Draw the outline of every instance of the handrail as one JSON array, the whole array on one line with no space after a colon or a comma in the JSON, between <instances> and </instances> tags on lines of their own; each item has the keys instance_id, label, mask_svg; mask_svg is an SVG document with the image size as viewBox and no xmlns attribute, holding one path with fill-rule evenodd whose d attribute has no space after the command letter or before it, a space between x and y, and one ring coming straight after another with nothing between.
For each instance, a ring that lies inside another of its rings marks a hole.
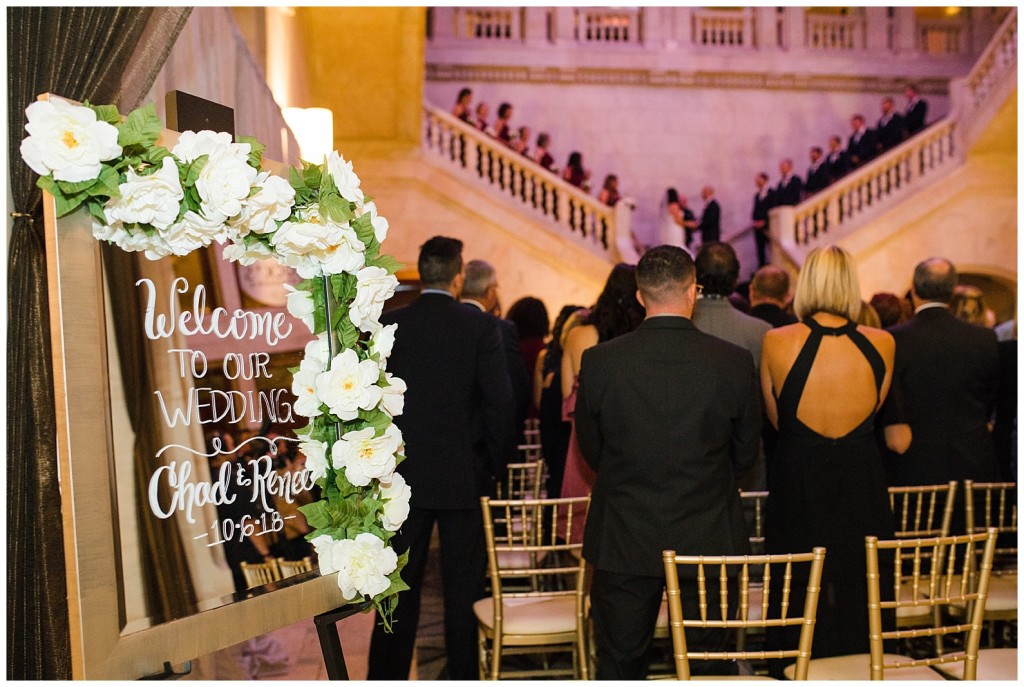
<instances>
[{"instance_id":1,"label":"handrail","mask_svg":"<svg viewBox=\"0 0 1024 687\"><path fill-rule=\"evenodd\" d=\"M964 114L978 109L991 92L999 77L1017 60L1017 11L1014 7L1008 14L971 70L964 79L968 100L959 114Z\"/></svg>"},{"instance_id":2,"label":"handrail","mask_svg":"<svg viewBox=\"0 0 1024 687\"><path fill-rule=\"evenodd\" d=\"M630 257L631 249L618 244L631 241L629 204L622 200L613 209L491 137L435 106L424 103L424 134L422 145L433 157L450 165L453 172L483 184L490 190L552 228L559 235L613 262Z\"/></svg>"}]
</instances>

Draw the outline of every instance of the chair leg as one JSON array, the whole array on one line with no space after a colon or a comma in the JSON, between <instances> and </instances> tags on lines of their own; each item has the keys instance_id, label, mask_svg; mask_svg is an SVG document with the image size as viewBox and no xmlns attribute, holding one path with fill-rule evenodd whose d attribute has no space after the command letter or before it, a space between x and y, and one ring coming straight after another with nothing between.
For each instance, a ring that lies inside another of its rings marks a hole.
<instances>
[{"instance_id":1,"label":"chair leg","mask_svg":"<svg viewBox=\"0 0 1024 687\"><path fill-rule=\"evenodd\" d=\"M492 641L492 662L490 680L498 680L500 677L500 670L502 649L499 632L495 631L493 640Z\"/></svg>"}]
</instances>

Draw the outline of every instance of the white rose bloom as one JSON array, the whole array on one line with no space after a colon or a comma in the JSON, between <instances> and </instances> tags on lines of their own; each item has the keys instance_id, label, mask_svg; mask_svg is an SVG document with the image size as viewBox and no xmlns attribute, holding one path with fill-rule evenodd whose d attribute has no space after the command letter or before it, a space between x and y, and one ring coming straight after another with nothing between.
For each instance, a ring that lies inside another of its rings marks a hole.
<instances>
[{"instance_id":1,"label":"white rose bloom","mask_svg":"<svg viewBox=\"0 0 1024 687\"><path fill-rule=\"evenodd\" d=\"M127 170L126 181L118 186L122 197L109 200L104 210L107 222L112 224L116 222L148 224L159 229L165 229L176 220L184 194L179 178L178 167L171 156L164 158L160 169L149 176L141 176L131 169Z\"/></svg>"},{"instance_id":2,"label":"white rose bloom","mask_svg":"<svg viewBox=\"0 0 1024 687\"><path fill-rule=\"evenodd\" d=\"M326 477L328 465L326 453L327 449L327 442L307 440L299 444L298 449L306 458L306 468L310 473L314 480Z\"/></svg>"},{"instance_id":3,"label":"white rose bloom","mask_svg":"<svg viewBox=\"0 0 1024 687\"><path fill-rule=\"evenodd\" d=\"M304 256L292 254L282 254L279 252L275 256L280 264L295 269L302 279L310 279L323 275L322 267L319 261L310 256Z\"/></svg>"},{"instance_id":4,"label":"white rose bloom","mask_svg":"<svg viewBox=\"0 0 1024 687\"><path fill-rule=\"evenodd\" d=\"M386 501L384 505L381 523L384 528L389 531L398 531L409 515L410 509L411 487L409 487L404 478L399 472L393 472L389 482L381 482L379 496Z\"/></svg>"},{"instance_id":5,"label":"white rose bloom","mask_svg":"<svg viewBox=\"0 0 1024 687\"><path fill-rule=\"evenodd\" d=\"M286 305L289 314L303 322L312 334L314 330L314 318L313 316L315 307L311 292L303 290L299 290L286 283L282 285L288 293Z\"/></svg>"},{"instance_id":6,"label":"white rose bloom","mask_svg":"<svg viewBox=\"0 0 1024 687\"><path fill-rule=\"evenodd\" d=\"M245 227L243 235L249 231L259 234L273 233L278 227L276 221L286 220L290 215L295 192L286 179L268 172L260 172L253 184L254 187L259 187L259 191L244 202L242 211L235 223Z\"/></svg>"},{"instance_id":7,"label":"white rose bloom","mask_svg":"<svg viewBox=\"0 0 1024 687\"><path fill-rule=\"evenodd\" d=\"M335 356L331 362L330 369L318 375L315 382L316 393L320 400L328 406L332 414L344 421L355 419L358 415L359 410L370 410L376 407L382 396L382 390L377 384L379 377L379 368L373 360L359 360L355 350L347 349Z\"/></svg>"},{"instance_id":8,"label":"white rose bloom","mask_svg":"<svg viewBox=\"0 0 1024 687\"><path fill-rule=\"evenodd\" d=\"M381 436L375 436L376 430L372 427L349 432L333 445L331 453L335 470L344 468L347 479L355 486L367 486L372 479L380 479L389 480L396 467L396 454L402 443L401 431L392 423Z\"/></svg>"},{"instance_id":9,"label":"white rose bloom","mask_svg":"<svg viewBox=\"0 0 1024 687\"><path fill-rule=\"evenodd\" d=\"M243 240L236 240L224 248L223 257L229 261L236 262L244 266L251 265L260 260L272 257L273 253L269 247L262 243L258 242L254 242L247 246Z\"/></svg>"},{"instance_id":10,"label":"white rose bloom","mask_svg":"<svg viewBox=\"0 0 1024 687\"><path fill-rule=\"evenodd\" d=\"M393 349L398 324L394 323L382 327L374 334L370 341L369 352L378 356L380 365L382 370Z\"/></svg>"},{"instance_id":11,"label":"white rose bloom","mask_svg":"<svg viewBox=\"0 0 1024 687\"><path fill-rule=\"evenodd\" d=\"M371 217L371 223L374 229L374 234L376 239L379 243L383 243L386 238L389 227L389 223L387 219L377 214L377 209L375 203L371 201L363 206L357 215L361 216L368 213Z\"/></svg>"},{"instance_id":12,"label":"white rose bloom","mask_svg":"<svg viewBox=\"0 0 1024 687\"><path fill-rule=\"evenodd\" d=\"M293 377L292 384L292 393L297 397L293 407L296 413L304 417L313 418L321 415L321 399L317 396L316 383L317 373L313 371L300 369Z\"/></svg>"},{"instance_id":13,"label":"white rose bloom","mask_svg":"<svg viewBox=\"0 0 1024 687\"><path fill-rule=\"evenodd\" d=\"M242 210L242 203L247 197L257 177L257 171L245 161L233 156L229 150L218 149L211 154L194 184L201 200L200 208L203 215L212 221L223 223L229 218L236 217Z\"/></svg>"},{"instance_id":14,"label":"white rose bloom","mask_svg":"<svg viewBox=\"0 0 1024 687\"><path fill-rule=\"evenodd\" d=\"M339 238L338 242L327 248L323 257L320 258L324 275L345 273L356 274L365 264L365 245L348 225L340 226L338 234Z\"/></svg>"},{"instance_id":15,"label":"white rose bloom","mask_svg":"<svg viewBox=\"0 0 1024 687\"><path fill-rule=\"evenodd\" d=\"M372 266L361 269L357 274L357 289L356 296L350 307L350 318L354 325L362 331L374 333L380 326L378 319L381 314L385 301L393 295L398 285L398 279L380 267Z\"/></svg>"},{"instance_id":16,"label":"white rose bloom","mask_svg":"<svg viewBox=\"0 0 1024 687\"><path fill-rule=\"evenodd\" d=\"M170 226L162 235L174 255L183 256L201 247L207 246L214 241L223 241L225 234L225 226L220 222L209 220L192 211L187 211L180 221Z\"/></svg>"},{"instance_id":17,"label":"white rose bloom","mask_svg":"<svg viewBox=\"0 0 1024 687\"><path fill-rule=\"evenodd\" d=\"M310 540L317 554L318 564L321 574L325 576L339 570L341 562L341 559L338 554L340 541L334 539L328 535L321 535Z\"/></svg>"},{"instance_id":18,"label":"white rose bloom","mask_svg":"<svg viewBox=\"0 0 1024 687\"><path fill-rule=\"evenodd\" d=\"M223 132L215 132L208 130L203 130L198 132L186 131L181 133L177 143L170 151L180 160L189 163L204 155L212 155L216 153L225 153L245 163L251 150L250 144L233 144L230 134Z\"/></svg>"},{"instance_id":19,"label":"white rose bloom","mask_svg":"<svg viewBox=\"0 0 1024 687\"><path fill-rule=\"evenodd\" d=\"M386 547L382 540L370 533L361 533L353 539L343 540L335 545L330 555L330 563L338 567L338 584L346 600L354 600L365 595L373 597L387 590L391 586L387 576L397 568L397 555L391 547Z\"/></svg>"},{"instance_id":20,"label":"white rose bloom","mask_svg":"<svg viewBox=\"0 0 1024 687\"><path fill-rule=\"evenodd\" d=\"M108 241L113 243L126 252L138 252L145 251L148 258L154 260L171 254L171 249L159 234L148 235L142 229L132 233L128 232L120 222L110 225L101 224L93 218L92 223L92 234L96 239Z\"/></svg>"},{"instance_id":21,"label":"white rose bloom","mask_svg":"<svg viewBox=\"0 0 1024 687\"><path fill-rule=\"evenodd\" d=\"M402 414L404 410L404 394L407 389L407 385L401 378L395 377L390 373L386 373L386 379L388 386L382 388L382 407L392 418Z\"/></svg>"},{"instance_id":22,"label":"white rose bloom","mask_svg":"<svg viewBox=\"0 0 1024 687\"><path fill-rule=\"evenodd\" d=\"M352 163L346 161L336 151L332 151L327 159L327 168L342 198L358 204L363 203L364 195L360 188L360 180L354 172Z\"/></svg>"},{"instance_id":23,"label":"white rose bloom","mask_svg":"<svg viewBox=\"0 0 1024 687\"><path fill-rule=\"evenodd\" d=\"M304 351L304 356L300 364L300 370L305 371L309 371L319 375L327 369L327 363L330 358L327 342L327 332L318 334L317 338L313 339L306 344Z\"/></svg>"},{"instance_id":24,"label":"white rose bloom","mask_svg":"<svg viewBox=\"0 0 1024 687\"><path fill-rule=\"evenodd\" d=\"M343 237L343 230L341 225L321 219L318 214L311 214L310 219L303 221L285 221L272 236L271 243L276 248L278 253L284 256L308 256L321 260L327 256L328 249L342 241Z\"/></svg>"},{"instance_id":25,"label":"white rose bloom","mask_svg":"<svg viewBox=\"0 0 1024 687\"><path fill-rule=\"evenodd\" d=\"M106 122L97 120L95 112L88 107L73 105L57 99L33 102L26 109L28 123L25 127L30 136L22 141L20 151L25 162L35 172L43 176L53 173L54 180L77 182L97 178L101 171L101 163L121 156L122 148L117 144L118 134L117 128Z\"/></svg>"}]
</instances>

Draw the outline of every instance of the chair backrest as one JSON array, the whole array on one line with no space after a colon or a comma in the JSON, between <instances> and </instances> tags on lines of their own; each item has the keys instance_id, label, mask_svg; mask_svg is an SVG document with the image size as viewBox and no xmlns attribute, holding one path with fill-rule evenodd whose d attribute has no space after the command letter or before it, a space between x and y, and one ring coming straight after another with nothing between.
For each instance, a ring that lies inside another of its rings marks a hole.
<instances>
[{"instance_id":1,"label":"chair backrest","mask_svg":"<svg viewBox=\"0 0 1024 687\"><path fill-rule=\"evenodd\" d=\"M769 491L741 491L740 495L743 512L746 520L751 554L760 555L764 553L764 519L765 507Z\"/></svg>"},{"instance_id":2,"label":"chair backrest","mask_svg":"<svg viewBox=\"0 0 1024 687\"><path fill-rule=\"evenodd\" d=\"M276 561L272 561L261 563L249 563L242 561L240 566L246 581L248 588L252 588L276 581L281 580L281 574Z\"/></svg>"},{"instance_id":3,"label":"chair backrest","mask_svg":"<svg viewBox=\"0 0 1024 687\"><path fill-rule=\"evenodd\" d=\"M884 679L885 670L964 661L964 679L975 680L985 601L987 596L997 532L994 528L986 532L954 536L907 539L879 540L875 537L866 537L870 662L871 680ZM922 636L922 632L930 636L964 635L963 648L959 651L931 658L884 661L884 643L888 640L901 640ZM968 607L967 619L962 623L951 617L926 630L903 628L884 631L882 619L883 613L893 610L898 616L901 608L911 607L915 612L951 605L959 603ZM882 600L882 584L879 556L880 551L893 551L894 593L891 599ZM945 562L941 565L921 565L927 559ZM982 549L980 566L976 566L978 547ZM967 570L969 574L959 575L960 570Z\"/></svg>"},{"instance_id":4,"label":"chair backrest","mask_svg":"<svg viewBox=\"0 0 1024 687\"><path fill-rule=\"evenodd\" d=\"M540 444L540 437L539 418L526 418L524 422L524 438L528 444Z\"/></svg>"},{"instance_id":5,"label":"chair backrest","mask_svg":"<svg viewBox=\"0 0 1024 687\"><path fill-rule=\"evenodd\" d=\"M517 453L519 458L519 462L531 462L539 460L543 457L542 452L542 446L538 441L536 442L525 443L517 446Z\"/></svg>"},{"instance_id":6,"label":"chair backrest","mask_svg":"<svg viewBox=\"0 0 1024 687\"><path fill-rule=\"evenodd\" d=\"M808 553L780 554L749 556L681 556L670 550L663 551L670 627L677 677L684 680L690 677L689 661L695 659L710 660L767 659L796 658L796 679L807 679L825 549L818 546ZM798 646L767 651L688 651L684 628L721 628L727 631L786 626L800 626ZM683 583L696 585L697 597L700 601L700 617L683 617L679 566L694 568L696 573L682 575ZM806 596L802 609L791 608L789 601L792 595L795 566L807 566ZM763 582L759 612L752 613L749 605L751 581L756 578ZM725 586L736 583L738 606L730 606L730 594L723 594ZM709 596L716 602L708 603ZM777 605L772 599L781 599Z\"/></svg>"},{"instance_id":7,"label":"chair backrest","mask_svg":"<svg viewBox=\"0 0 1024 687\"><path fill-rule=\"evenodd\" d=\"M993 563L993 570L1003 572L1016 570L1017 552L1016 542L1017 536L1017 503L1016 484L1012 482L998 483L983 483L965 480L965 519L968 532L983 532L994 527L1000 535L997 540Z\"/></svg>"},{"instance_id":8,"label":"chair backrest","mask_svg":"<svg viewBox=\"0 0 1024 687\"><path fill-rule=\"evenodd\" d=\"M590 496L550 499L500 499L481 498L486 540L491 591L495 601L495 629L499 632L503 614L502 599L526 597L564 596L576 595L578 621L582 622L584 607L584 577L585 565L581 555L582 543L573 543L572 530L584 527ZM507 591L502 581L529 576L537 581L527 591ZM545 527L544 508L552 511L550 528ZM513 526L520 522L530 523L524 527ZM570 585L563 584L567 577L571 579Z\"/></svg>"},{"instance_id":9,"label":"chair backrest","mask_svg":"<svg viewBox=\"0 0 1024 687\"><path fill-rule=\"evenodd\" d=\"M302 558L301 560L291 561L278 557L276 560L282 578L286 578L295 575L311 571L313 568L311 558L307 556Z\"/></svg>"},{"instance_id":10,"label":"chair backrest","mask_svg":"<svg viewBox=\"0 0 1024 687\"><path fill-rule=\"evenodd\" d=\"M523 499L539 499L543 485L544 461L538 459L534 461L508 464L506 474L506 478L499 483L497 493L499 498L512 500Z\"/></svg>"},{"instance_id":11,"label":"chair backrest","mask_svg":"<svg viewBox=\"0 0 1024 687\"><path fill-rule=\"evenodd\" d=\"M950 530L957 487L957 481L951 481L946 484L915 486L888 487L890 505L896 521L895 538L912 538L946 536L950 534Z\"/></svg>"}]
</instances>

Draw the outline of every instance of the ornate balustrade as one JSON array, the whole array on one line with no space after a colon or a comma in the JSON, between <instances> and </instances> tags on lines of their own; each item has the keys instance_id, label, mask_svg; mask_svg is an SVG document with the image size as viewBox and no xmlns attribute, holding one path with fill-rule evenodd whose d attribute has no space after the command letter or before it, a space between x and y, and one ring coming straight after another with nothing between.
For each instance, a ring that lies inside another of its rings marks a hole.
<instances>
[{"instance_id":1,"label":"ornate balustrade","mask_svg":"<svg viewBox=\"0 0 1024 687\"><path fill-rule=\"evenodd\" d=\"M966 52L966 40L965 23L958 18L947 18L945 19L917 19L917 28L918 48L921 53L933 55L959 55Z\"/></svg>"},{"instance_id":2,"label":"ornate balustrade","mask_svg":"<svg viewBox=\"0 0 1024 687\"><path fill-rule=\"evenodd\" d=\"M454 8L456 35L457 37L489 42L496 42L517 40L521 39L522 10L514 8Z\"/></svg>"},{"instance_id":3,"label":"ornate balustrade","mask_svg":"<svg viewBox=\"0 0 1024 687\"><path fill-rule=\"evenodd\" d=\"M574 37L577 42L589 44L596 43L619 44L639 44L641 39L640 24L641 9L637 8L576 8L574 19Z\"/></svg>"},{"instance_id":4,"label":"ornate balustrade","mask_svg":"<svg viewBox=\"0 0 1024 687\"><path fill-rule=\"evenodd\" d=\"M723 46L732 48L747 47L755 47L753 15L749 7L741 10L718 10L701 8L693 10L691 17L693 29L692 41L694 45L709 46Z\"/></svg>"},{"instance_id":5,"label":"ornate balustrade","mask_svg":"<svg viewBox=\"0 0 1024 687\"><path fill-rule=\"evenodd\" d=\"M488 188L491 192L513 203L539 221L547 224L562 237L614 261L631 257L630 204L624 201L611 208L573 186L496 140L436 107L424 105L424 125L423 148L433 158L449 166L453 173Z\"/></svg>"},{"instance_id":6,"label":"ornate balustrade","mask_svg":"<svg viewBox=\"0 0 1024 687\"><path fill-rule=\"evenodd\" d=\"M964 90L959 94L964 100L961 104L961 114L968 115L979 108L989 97L1010 70L1016 70L1017 54L1017 12L1014 8L1006 18L977 61L974 67L964 79Z\"/></svg>"},{"instance_id":7,"label":"ornate balustrade","mask_svg":"<svg viewBox=\"0 0 1024 687\"><path fill-rule=\"evenodd\" d=\"M807 13L806 18L806 29L805 38L807 48L826 51L843 51L864 49L866 45L867 26L865 17L861 15L845 16L825 14Z\"/></svg>"}]
</instances>

